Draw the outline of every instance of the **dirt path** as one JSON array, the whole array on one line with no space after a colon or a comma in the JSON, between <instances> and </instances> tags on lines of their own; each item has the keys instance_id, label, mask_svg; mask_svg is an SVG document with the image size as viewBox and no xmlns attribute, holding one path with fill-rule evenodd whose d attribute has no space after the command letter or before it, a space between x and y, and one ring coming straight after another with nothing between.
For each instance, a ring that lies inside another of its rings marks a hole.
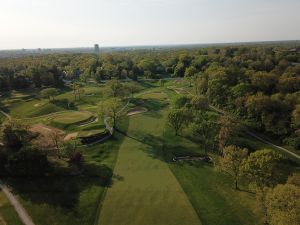
<instances>
[{"instance_id":1,"label":"dirt path","mask_svg":"<svg viewBox=\"0 0 300 225\"><path fill-rule=\"evenodd\" d=\"M10 115L9 115L3 111L1 109L0 112L2 114L10 120L11 120L11 119Z\"/></svg>"},{"instance_id":2,"label":"dirt path","mask_svg":"<svg viewBox=\"0 0 300 225\"><path fill-rule=\"evenodd\" d=\"M35 225L32 220L31 218L23 207L19 202L17 199L5 184L3 184L0 180L0 188L1 188L3 192L6 196L15 209L21 220L25 225Z\"/></svg>"}]
</instances>

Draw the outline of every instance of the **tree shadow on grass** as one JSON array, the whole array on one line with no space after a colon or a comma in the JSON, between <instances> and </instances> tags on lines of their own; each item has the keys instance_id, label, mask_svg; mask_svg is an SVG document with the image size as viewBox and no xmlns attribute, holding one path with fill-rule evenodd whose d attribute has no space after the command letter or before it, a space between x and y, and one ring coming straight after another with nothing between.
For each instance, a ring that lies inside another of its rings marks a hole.
<instances>
[{"instance_id":1,"label":"tree shadow on grass","mask_svg":"<svg viewBox=\"0 0 300 225\"><path fill-rule=\"evenodd\" d=\"M61 176L35 177L31 177L9 178L5 180L6 184L11 187L14 193L19 195L22 198L35 204L45 204L63 208L70 209L74 208L78 205L80 197L80 193L86 189L93 186L100 187L105 187L109 185L111 180L112 174L112 170L104 165L98 165L100 166L89 164L91 165L86 165L82 174L73 176Z\"/></svg>"}]
</instances>

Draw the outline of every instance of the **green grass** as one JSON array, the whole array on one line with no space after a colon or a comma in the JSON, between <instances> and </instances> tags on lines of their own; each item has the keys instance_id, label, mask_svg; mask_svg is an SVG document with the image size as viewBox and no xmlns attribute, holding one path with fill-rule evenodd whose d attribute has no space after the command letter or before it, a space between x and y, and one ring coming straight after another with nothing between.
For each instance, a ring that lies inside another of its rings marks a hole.
<instances>
[{"instance_id":1,"label":"green grass","mask_svg":"<svg viewBox=\"0 0 300 225\"><path fill-rule=\"evenodd\" d=\"M120 147L117 163L114 171L115 177L111 188L109 188L102 206L99 223L101 225L117 225L121 224L140 225L185 225L201 224L196 213L184 192L162 157L162 138L165 116L162 110L157 112L150 112L130 117L129 128L127 134L131 137L126 137Z\"/></svg>"},{"instance_id":2,"label":"green grass","mask_svg":"<svg viewBox=\"0 0 300 225\"><path fill-rule=\"evenodd\" d=\"M80 123L88 120L92 118L92 113L86 112L67 112L59 114L55 116L54 115L53 122L68 125L74 124L78 124Z\"/></svg>"},{"instance_id":3,"label":"green grass","mask_svg":"<svg viewBox=\"0 0 300 225\"><path fill-rule=\"evenodd\" d=\"M83 177L79 176L71 177L58 177L60 176L40 179L30 179L25 181L20 179L13 181L14 186L14 190L22 204L31 216L36 224L49 225L93 225L97 216L100 202L107 187L101 185L98 177ZM106 165L113 169L117 156L119 146L124 136L118 135L111 140L105 143L86 148L82 148L86 162L95 165ZM8 223L12 225L16 223Z\"/></svg>"},{"instance_id":4,"label":"green grass","mask_svg":"<svg viewBox=\"0 0 300 225\"><path fill-rule=\"evenodd\" d=\"M88 137L96 135L102 134L107 130L105 129L96 129L98 130L94 130L82 131L78 132L78 137Z\"/></svg>"},{"instance_id":5,"label":"green grass","mask_svg":"<svg viewBox=\"0 0 300 225\"><path fill-rule=\"evenodd\" d=\"M0 189L0 225L11 225L9 224L16 225L20 225L24 224L20 221L19 217L14 208L10 203L2 191Z\"/></svg>"},{"instance_id":6,"label":"green grass","mask_svg":"<svg viewBox=\"0 0 300 225\"><path fill-rule=\"evenodd\" d=\"M178 163L170 162L169 166L188 196L191 202L204 225L208 225L212 224L217 225L245 225L260 224L261 216L259 209L255 204L255 195L244 191L238 191L234 190L233 182L230 178L216 170L212 165L200 162L185 162ZM172 130L170 128L166 128L165 137L165 154L169 161L175 156L188 155L198 155L204 153L198 145L183 137L175 137ZM246 190L248 188L242 187ZM213 156L215 159L217 156Z\"/></svg>"}]
</instances>

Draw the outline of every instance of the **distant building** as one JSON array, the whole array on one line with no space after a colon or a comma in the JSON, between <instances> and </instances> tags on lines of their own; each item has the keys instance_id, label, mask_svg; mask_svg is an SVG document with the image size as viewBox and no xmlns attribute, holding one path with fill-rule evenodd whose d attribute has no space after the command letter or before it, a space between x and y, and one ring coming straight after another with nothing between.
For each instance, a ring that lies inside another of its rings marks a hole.
<instances>
[{"instance_id":1,"label":"distant building","mask_svg":"<svg viewBox=\"0 0 300 225\"><path fill-rule=\"evenodd\" d=\"M100 52L99 46L100 45L96 44L94 46L94 53L99 54Z\"/></svg>"}]
</instances>

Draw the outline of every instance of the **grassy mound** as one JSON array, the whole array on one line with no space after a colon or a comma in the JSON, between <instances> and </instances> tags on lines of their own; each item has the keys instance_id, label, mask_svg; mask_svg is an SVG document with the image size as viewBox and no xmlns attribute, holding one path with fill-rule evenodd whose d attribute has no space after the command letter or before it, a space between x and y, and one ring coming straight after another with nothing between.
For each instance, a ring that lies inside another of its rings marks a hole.
<instances>
[{"instance_id":1,"label":"grassy mound","mask_svg":"<svg viewBox=\"0 0 300 225\"><path fill-rule=\"evenodd\" d=\"M93 114L89 112L83 111L75 111L71 112L65 112L54 116L51 122L53 125L61 128L65 128L72 125L78 125L89 121L93 119Z\"/></svg>"}]
</instances>

